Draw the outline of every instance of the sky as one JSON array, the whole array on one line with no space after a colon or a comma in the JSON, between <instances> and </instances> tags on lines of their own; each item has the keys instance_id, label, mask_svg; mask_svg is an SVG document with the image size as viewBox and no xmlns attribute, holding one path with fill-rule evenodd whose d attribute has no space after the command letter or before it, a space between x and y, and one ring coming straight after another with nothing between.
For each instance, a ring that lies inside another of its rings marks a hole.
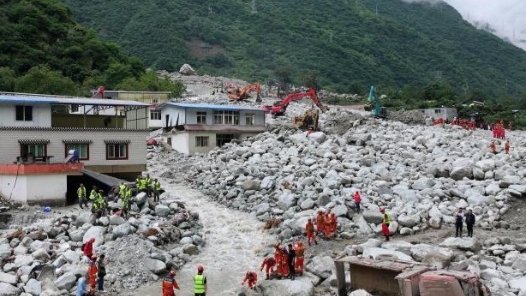
<instances>
[{"instance_id":1,"label":"sky","mask_svg":"<svg viewBox=\"0 0 526 296\"><path fill-rule=\"evenodd\" d=\"M488 23L492 29L496 30L496 34L502 37L506 37L512 42L526 50L526 0L444 0L462 14L465 19L473 23L476 22ZM403 0L407 2L437 2L441 0Z\"/></svg>"}]
</instances>

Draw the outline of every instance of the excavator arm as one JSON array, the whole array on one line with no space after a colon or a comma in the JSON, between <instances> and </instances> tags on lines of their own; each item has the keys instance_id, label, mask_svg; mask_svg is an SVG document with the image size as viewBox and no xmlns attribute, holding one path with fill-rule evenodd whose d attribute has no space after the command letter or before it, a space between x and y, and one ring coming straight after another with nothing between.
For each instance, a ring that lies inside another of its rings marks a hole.
<instances>
[{"instance_id":1,"label":"excavator arm","mask_svg":"<svg viewBox=\"0 0 526 296\"><path fill-rule=\"evenodd\" d=\"M315 90L312 88L308 88L307 92L297 93L290 94L280 101L275 102L273 106L265 105L267 106L262 106L262 110L270 111L272 115L277 116L284 115L286 109L291 102L297 100L301 99L305 97L310 97L315 105L324 113L327 109L320 101L317 95Z\"/></svg>"},{"instance_id":2,"label":"excavator arm","mask_svg":"<svg viewBox=\"0 0 526 296\"><path fill-rule=\"evenodd\" d=\"M257 96L256 101L260 100L260 96L261 90L259 81L255 83L246 86L238 92L234 91L235 92L229 92L228 96L230 100L238 101L241 100L245 100L249 98L252 91L255 91Z\"/></svg>"}]
</instances>

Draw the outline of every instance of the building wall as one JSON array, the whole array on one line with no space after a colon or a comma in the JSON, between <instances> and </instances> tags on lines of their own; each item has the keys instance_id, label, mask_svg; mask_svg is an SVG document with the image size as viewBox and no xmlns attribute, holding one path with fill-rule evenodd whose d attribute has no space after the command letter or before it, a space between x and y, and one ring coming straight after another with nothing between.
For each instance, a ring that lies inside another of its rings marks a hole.
<instances>
[{"instance_id":1,"label":"building wall","mask_svg":"<svg viewBox=\"0 0 526 296\"><path fill-rule=\"evenodd\" d=\"M7 198L11 197L11 201L23 203L32 203L44 204L50 202L54 204L65 204L67 188L67 174L51 174L49 175L21 175L17 177L16 175L0 175L0 194Z\"/></svg>"},{"instance_id":2,"label":"building wall","mask_svg":"<svg viewBox=\"0 0 526 296\"><path fill-rule=\"evenodd\" d=\"M122 100L136 101L145 103L154 104L163 103L169 100L169 93L160 93L138 92L118 92L115 97L111 92L112 97L117 99Z\"/></svg>"},{"instance_id":3,"label":"building wall","mask_svg":"<svg viewBox=\"0 0 526 296\"><path fill-rule=\"evenodd\" d=\"M207 153L216 147L216 133L212 132L187 132L189 138L188 139L188 153L192 155L198 153ZM208 137L208 146L204 147L197 147L196 144L196 137Z\"/></svg>"},{"instance_id":4,"label":"building wall","mask_svg":"<svg viewBox=\"0 0 526 296\"><path fill-rule=\"evenodd\" d=\"M33 121L16 121L16 104L0 104L0 126L35 127L51 127L51 105L41 105L39 104L33 105Z\"/></svg>"},{"instance_id":5,"label":"building wall","mask_svg":"<svg viewBox=\"0 0 526 296\"><path fill-rule=\"evenodd\" d=\"M70 129L36 130L4 129L0 129L0 163L13 163L20 154L21 150L18 140L23 139L49 140L47 147L47 156L53 156L50 162L64 162L66 157L65 145L62 140L91 140L89 147L89 160L81 161L87 166L108 166L131 165L138 165L145 166L146 162L146 139L148 135L148 130L96 129L82 129L74 130ZM128 159L124 160L106 160L106 140L115 140L130 141L128 145Z\"/></svg>"},{"instance_id":6,"label":"building wall","mask_svg":"<svg viewBox=\"0 0 526 296\"><path fill-rule=\"evenodd\" d=\"M457 116L457 112L456 108L427 108L429 109L424 109L424 115L427 119L427 117L436 119L441 118L452 120L453 118Z\"/></svg>"},{"instance_id":7,"label":"building wall","mask_svg":"<svg viewBox=\"0 0 526 296\"><path fill-rule=\"evenodd\" d=\"M197 124L197 112L207 112L206 123L208 125L214 125L214 110L199 109L195 109L187 108L186 111L186 117L185 115L186 120L185 124ZM254 114L254 125L265 125L265 112L257 110L248 110L246 111L239 111L240 117L240 125L242 126L246 125L246 116L249 114Z\"/></svg>"},{"instance_id":8,"label":"building wall","mask_svg":"<svg viewBox=\"0 0 526 296\"><path fill-rule=\"evenodd\" d=\"M155 120L149 119L149 123L148 125L150 129L158 129L163 127L163 121L161 120Z\"/></svg>"},{"instance_id":9,"label":"building wall","mask_svg":"<svg viewBox=\"0 0 526 296\"><path fill-rule=\"evenodd\" d=\"M173 134L165 134L163 141L168 142L167 138L171 137L172 148L178 152L192 155L198 153L207 153L212 150L216 147L217 133L213 132L180 132ZM201 137L208 137L208 146L204 147L196 147L196 137ZM240 134L236 133L236 139L243 140L249 137L257 135L259 133L242 133ZM229 134L228 132L224 132L224 134Z\"/></svg>"},{"instance_id":10,"label":"building wall","mask_svg":"<svg viewBox=\"0 0 526 296\"><path fill-rule=\"evenodd\" d=\"M139 108L141 109L130 110L126 111L125 115L126 119L125 118L124 128L131 129L147 129L149 128L148 124L149 124L150 113L149 108Z\"/></svg>"},{"instance_id":11,"label":"building wall","mask_svg":"<svg viewBox=\"0 0 526 296\"><path fill-rule=\"evenodd\" d=\"M20 202L25 203L27 195L27 180L26 176L21 176L11 175L0 175L0 195L7 199L11 198L10 200L14 202ZM52 187L51 185L46 187Z\"/></svg>"},{"instance_id":12,"label":"building wall","mask_svg":"<svg viewBox=\"0 0 526 296\"><path fill-rule=\"evenodd\" d=\"M181 125L186 123L185 109L173 106L168 105L161 110L161 117L162 127L172 127L177 125L175 124L177 124ZM167 119L168 116L168 121Z\"/></svg>"},{"instance_id":13,"label":"building wall","mask_svg":"<svg viewBox=\"0 0 526 296\"><path fill-rule=\"evenodd\" d=\"M174 134L168 135L168 137L171 137L171 145L173 149L181 153L189 154L189 134L187 133L178 133Z\"/></svg>"}]
</instances>

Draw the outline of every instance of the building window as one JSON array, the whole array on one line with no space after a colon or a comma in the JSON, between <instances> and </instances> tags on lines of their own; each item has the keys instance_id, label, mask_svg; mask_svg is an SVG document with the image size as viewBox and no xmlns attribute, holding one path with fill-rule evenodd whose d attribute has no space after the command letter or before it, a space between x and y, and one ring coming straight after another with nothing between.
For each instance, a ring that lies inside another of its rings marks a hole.
<instances>
[{"instance_id":1,"label":"building window","mask_svg":"<svg viewBox=\"0 0 526 296\"><path fill-rule=\"evenodd\" d=\"M74 113L80 112L79 111L79 105L75 104L71 104L73 105L70 105L71 111L69 112Z\"/></svg>"},{"instance_id":2,"label":"building window","mask_svg":"<svg viewBox=\"0 0 526 296\"><path fill-rule=\"evenodd\" d=\"M206 124L206 122L207 112L197 112L196 115L197 120L197 124ZM215 120L215 117L214 118Z\"/></svg>"},{"instance_id":3,"label":"building window","mask_svg":"<svg viewBox=\"0 0 526 296\"><path fill-rule=\"evenodd\" d=\"M245 119L245 124L248 125L254 125L255 123L255 115L253 114L246 114Z\"/></svg>"},{"instance_id":4,"label":"building window","mask_svg":"<svg viewBox=\"0 0 526 296\"><path fill-rule=\"evenodd\" d=\"M109 160L119 160L128 159L128 143L106 143L106 159Z\"/></svg>"},{"instance_id":5,"label":"building window","mask_svg":"<svg viewBox=\"0 0 526 296\"><path fill-rule=\"evenodd\" d=\"M441 110L439 109L435 109L435 114L440 114L441 112Z\"/></svg>"},{"instance_id":6,"label":"building window","mask_svg":"<svg viewBox=\"0 0 526 296\"><path fill-rule=\"evenodd\" d=\"M238 111L214 111L214 124L220 124L235 125L239 125L239 118L240 116Z\"/></svg>"},{"instance_id":7,"label":"building window","mask_svg":"<svg viewBox=\"0 0 526 296\"><path fill-rule=\"evenodd\" d=\"M161 111L155 110L151 110L150 113L150 119L153 120L161 120Z\"/></svg>"},{"instance_id":8,"label":"building window","mask_svg":"<svg viewBox=\"0 0 526 296\"><path fill-rule=\"evenodd\" d=\"M152 103L156 104L157 102L158 104L159 100L157 97L153 97L155 98L152 98Z\"/></svg>"},{"instance_id":9,"label":"building window","mask_svg":"<svg viewBox=\"0 0 526 296\"><path fill-rule=\"evenodd\" d=\"M33 112L33 107L31 106L25 106L17 105L16 108L16 121L32 121L33 119L32 110Z\"/></svg>"},{"instance_id":10,"label":"building window","mask_svg":"<svg viewBox=\"0 0 526 296\"><path fill-rule=\"evenodd\" d=\"M172 137L167 137L167 144L170 146L172 146Z\"/></svg>"},{"instance_id":11,"label":"building window","mask_svg":"<svg viewBox=\"0 0 526 296\"><path fill-rule=\"evenodd\" d=\"M234 138L235 140L235 135L233 134L217 134L216 137L216 146L220 147L227 143L231 142Z\"/></svg>"},{"instance_id":12,"label":"building window","mask_svg":"<svg viewBox=\"0 0 526 296\"><path fill-rule=\"evenodd\" d=\"M195 137L196 143L195 147L208 147L209 137L207 136L197 136Z\"/></svg>"},{"instance_id":13,"label":"building window","mask_svg":"<svg viewBox=\"0 0 526 296\"><path fill-rule=\"evenodd\" d=\"M29 155L31 155L38 158L47 156L47 144L43 144L39 143L37 144L21 144L21 155L22 157L26 157Z\"/></svg>"},{"instance_id":14,"label":"building window","mask_svg":"<svg viewBox=\"0 0 526 296\"><path fill-rule=\"evenodd\" d=\"M69 153L70 150L77 150L79 154L79 159L82 160L89 160L89 143L66 143L65 146L65 156L67 157Z\"/></svg>"}]
</instances>

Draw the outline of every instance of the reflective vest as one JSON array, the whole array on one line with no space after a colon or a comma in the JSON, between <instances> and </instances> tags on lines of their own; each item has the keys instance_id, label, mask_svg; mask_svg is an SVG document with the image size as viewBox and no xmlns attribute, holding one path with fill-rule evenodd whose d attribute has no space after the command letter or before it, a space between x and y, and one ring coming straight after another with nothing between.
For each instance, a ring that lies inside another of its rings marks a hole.
<instances>
[{"instance_id":1,"label":"reflective vest","mask_svg":"<svg viewBox=\"0 0 526 296\"><path fill-rule=\"evenodd\" d=\"M194 280L195 285L194 288L194 293L197 294L202 294L206 292L205 289L205 276L203 275L195 275Z\"/></svg>"},{"instance_id":2,"label":"reflective vest","mask_svg":"<svg viewBox=\"0 0 526 296\"><path fill-rule=\"evenodd\" d=\"M386 213L384 213L383 222L385 224L390 224L391 222L390 216Z\"/></svg>"},{"instance_id":3,"label":"reflective vest","mask_svg":"<svg viewBox=\"0 0 526 296\"><path fill-rule=\"evenodd\" d=\"M139 182L139 190L143 190L147 188L147 183L146 179L140 179Z\"/></svg>"},{"instance_id":4,"label":"reflective vest","mask_svg":"<svg viewBox=\"0 0 526 296\"><path fill-rule=\"evenodd\" d=\"M93 201L95 201L98 195L97 191L94 189L92 190L91 190L89 199Z\"/></svg>"},{"instance_id":5,"label":"reflective vest","mask_svg":"<svg viewBox=\"0 0 526 296\"><path fill-rule=\"evenodd\" d=\"M158 191L161 190L161 185L159 181L155 181L153 184L154 190Z\"/></svg>"},{"instance_id":6,"label":"reflective vest","mask_svg":"<svg viewBox=\"0 0 526 296\"><path fill-rule=\"evenodd\" d=\"M126 186L125 184L121 184L119 187L119 195L124 196L126 192Z\"/></svg>"},{"instance_id":7,"label":"reflective vest","mask_svg":"<svg viewBox=\"0 0 526 296\"><path fill-rule=\"evenodd\" d=\"M86 197L86 189L83 185L82 187L79 187L77 191L78 196L79 198L82 197L82 198Z\"/></svg>"}]
</instances>

